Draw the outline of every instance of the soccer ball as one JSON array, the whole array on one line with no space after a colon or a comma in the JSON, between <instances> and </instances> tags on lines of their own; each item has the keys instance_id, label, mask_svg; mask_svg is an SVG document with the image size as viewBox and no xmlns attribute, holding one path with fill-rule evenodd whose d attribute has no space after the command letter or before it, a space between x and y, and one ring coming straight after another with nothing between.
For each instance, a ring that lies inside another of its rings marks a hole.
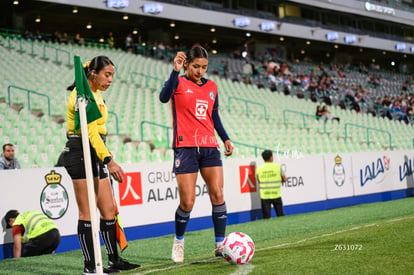
<instances>
[{"instance_id":1,"label":"soccer ball","mask_svg":"<svg viewBox=\"0 0 414 275\"><path fill-rule=\"evenodd\" d=\"M223 256L229 263L234 264L245 264L249 262L252 258L254 254L255 248L253 240L246 234L241 232L233 232L228 234L224 240L223 245Z\"/></svg>"}]
</instances>

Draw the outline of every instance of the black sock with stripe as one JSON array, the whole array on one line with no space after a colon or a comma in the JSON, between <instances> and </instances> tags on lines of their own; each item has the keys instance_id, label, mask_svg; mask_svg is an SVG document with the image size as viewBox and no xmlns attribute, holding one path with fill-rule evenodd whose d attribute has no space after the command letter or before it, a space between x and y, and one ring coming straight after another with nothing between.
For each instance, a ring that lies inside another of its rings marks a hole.
<instances>
[{"instance_id":1,"label":"black sock with stripe","mask_svg":"<svg viewBox=\"0 0 414 275\"><path fill-rule=\"evenodd\" d=\"M115 219L111 220L105 220L101 219L100 222L100 227L101 235L105 245L108 257L108 260L114 263L118 260L119 257L117 249L116 228L116 221Z\"/></svg>"},{"instance_id":2,"label":"black sock with stripe","mask_svg":"<svg viewBox=\"0 0 414 275\"><path fill-rule=\"evenodd\" d=\"M95 270L95 260L94 255L93 242L91 226L91 222L89 221L78 220L78 237L83 256L84 260L84 266L90 270Z\"/></svg>"}]
</instances>

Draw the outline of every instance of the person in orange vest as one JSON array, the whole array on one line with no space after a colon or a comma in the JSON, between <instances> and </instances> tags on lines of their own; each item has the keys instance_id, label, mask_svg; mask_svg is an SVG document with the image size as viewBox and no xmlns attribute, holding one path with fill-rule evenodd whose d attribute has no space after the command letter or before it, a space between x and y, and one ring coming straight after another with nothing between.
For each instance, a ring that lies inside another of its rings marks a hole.
<instances>
[{"instance_id":1,"label":"person in orange vest","mask_svg":"<svg viewBox=\"0 0 414 275\"><path fill-rule=\"evenodd\" d=\"M278 217L284 216L283 205L281 194L281 187L283 182L286 182L286 177L283 172L280 164L274 162L273 154L271 150L265 150L262 155L264 162L263 164L257 167L256 172L257 179L259 183L259 186L263 218L267 219L271 217L271 206L273 205L274 208Z\"/></svg>"}]
</instances>

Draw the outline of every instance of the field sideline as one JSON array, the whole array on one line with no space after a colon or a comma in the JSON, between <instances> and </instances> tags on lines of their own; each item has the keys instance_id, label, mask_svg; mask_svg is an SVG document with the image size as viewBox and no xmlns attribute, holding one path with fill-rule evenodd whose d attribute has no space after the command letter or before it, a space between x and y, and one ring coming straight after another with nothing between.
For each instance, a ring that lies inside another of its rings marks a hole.
<instances>
[{"instance_id":1,"label":"field sideline","mask_svg":"<svg viewBox=\"0 0 414 275\"><path fill-rule=\"evenodd\" d=\"M413 274L414 266L414 256L412 252L414 245L414 198L367 204L325 211L301 214L228 226L227 232L241 231L250 235L255 242L256 252L250 264L243 266L232 266L220 258L213 257L213 233L212 229L186 233L186 258L184 264L173 264L170 259L172 235L150 239L131 241L122 256L128 260L142 264L143 268L138 271L125 272L121 274L292 274ZM7 259L0 262L0 274L82 274L82 253L78 250L59 254L17 259ZM102 254L106 255L103 248Z\"/></svg>"}]
</instances>

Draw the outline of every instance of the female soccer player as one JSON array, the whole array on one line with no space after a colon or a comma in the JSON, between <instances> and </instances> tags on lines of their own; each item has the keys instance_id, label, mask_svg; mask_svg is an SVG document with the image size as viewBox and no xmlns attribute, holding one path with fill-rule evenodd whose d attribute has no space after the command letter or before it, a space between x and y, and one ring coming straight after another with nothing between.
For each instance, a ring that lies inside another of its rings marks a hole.
<instances>
[{"instance_id":1,"label":"female soccer player","mask_svg":"<svg viewBox=\"0 0 414 275\"><path fill-rule=\"evenodd\" d=\"M100 227L101 234L104 241L108 256L109 264L108 269L104 268L104 273L115 273L121 270L130 270L139 268L140 265L130 263L122 259L118 254L116 243L116 207L111 187L108 171L118 182L122 182L124 173L122 169L112 158L105 144L105 139L107 132L105 124L108 114L107 108L101 95L101 91L106 91L111 85L115 71L113 62L107 56L97 56L89 62L84 64L84 69L87 79L95 100L100 110L102 117L88 124L89 139L91 146L91 158L94 181L95 193L97 200L97 206L101 214ZM86 175L83 158L83 154L81 134L80 130L75 131L75 116L76 100L77 96L74 83L66 89L72 91L68 100L67 113L68 140L66 144L63 157L64 165L73 182L74 190L79 211L78 230L78 236L84 259L84 274L95 273L95 263L91 227L91 221L88 201Z\"/></svg>"},{"instance_id":2,"label":"female soccer player","mask_svg":"<svg viewBox=\"0 0 414 275\"><path fill-rule=\"evenodd\" d=\"M208 67L208 53L203 47L196 45L186 53L179 51L174 59L174 67L160 94L160 101L165 103L171 100L173 119L173 137L174 159L173 171L176 175L180 199L180 203L175 213L175 235L172 251L172 260L177 263L184 261L184 235L195 200L195 191L197 176L199 170L207 185L212 208L212 216L214 227L216 245L215 246L215 256L221 256L221 247L224 239L227 219L227 211L223 193L223 175L222 162L218 144L215 134L215 129L224 143L226 151L225 156L231 156L233 147L221 121L218 110L219 103L216 83L203 77ZM187 74L179 77L179 72L183 67Z\"/></svg>"}]
</instances>

